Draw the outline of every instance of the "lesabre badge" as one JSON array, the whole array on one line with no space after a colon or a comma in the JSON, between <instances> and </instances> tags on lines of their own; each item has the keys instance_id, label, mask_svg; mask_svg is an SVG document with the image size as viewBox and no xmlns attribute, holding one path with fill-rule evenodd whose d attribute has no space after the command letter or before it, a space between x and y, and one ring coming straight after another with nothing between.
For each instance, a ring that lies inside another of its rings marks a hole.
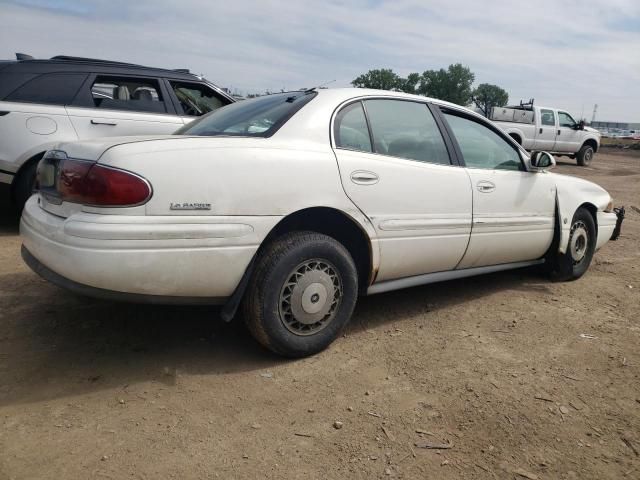
<instances>
[{"instance_id":1,"label":"lesabre badge","mask_svg":"<svg viewBox=\"0 0 640 480\"><path fill-rule=\"evenodd\" d=\"M170 210L211 210L211 203L191 202L170 202Z\"/></svg>"}]
</instances>

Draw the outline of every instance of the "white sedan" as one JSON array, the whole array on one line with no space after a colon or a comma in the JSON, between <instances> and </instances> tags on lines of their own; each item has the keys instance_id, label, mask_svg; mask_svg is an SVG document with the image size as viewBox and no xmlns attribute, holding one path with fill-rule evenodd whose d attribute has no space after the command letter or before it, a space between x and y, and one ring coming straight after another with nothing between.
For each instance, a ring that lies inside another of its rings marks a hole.
<instances>
[{"instance_id":1,"label":"white sedan","mask_svg":"<svg viewBox=\"0 0 640 480\"><path fill-rule=\"evenodd\" d=\"M48 152L38 167L39 192L28 201L21 220L24 259L33 270L54 283L86 295L134 301L223 304L222 317L230 321L238 307L257 341L281 355L295 356L311 355L330 345L350 319L359 294L366 295L445 280L543 263L555 279L573 280L585 274L595 251L618 233L620 221L607 192L591 182L547 172L556 162L544 151L529 155L492 123L465 108L437 100L394 92L354 89L310 90L265 96L231 105L198 119L172 136L107 138L63 144Z\"/></svg>"}]
</instances>

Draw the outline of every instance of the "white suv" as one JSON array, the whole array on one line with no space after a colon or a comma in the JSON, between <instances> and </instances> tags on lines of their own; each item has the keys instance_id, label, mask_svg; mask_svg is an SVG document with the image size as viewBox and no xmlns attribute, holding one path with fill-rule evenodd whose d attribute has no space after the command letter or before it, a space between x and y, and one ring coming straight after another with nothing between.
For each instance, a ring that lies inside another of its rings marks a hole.
<instances>
[{"instance_id":1,"label":"white suv","mask_svg":"<svg viewBox=\"0 0 640 480\"><path fill-rule=\"evenodd\" d=\"M167 70L117 62L73 57L59 56L46 60L38 60L18 53L18 61L0 61L0 183L10 184L12 200L20 210L32 191L37 163L51 146L59 142L128 135L169 134L198 116L233 102L233 98L222 90L186 70Z\"/></svg>"}]
</instances>

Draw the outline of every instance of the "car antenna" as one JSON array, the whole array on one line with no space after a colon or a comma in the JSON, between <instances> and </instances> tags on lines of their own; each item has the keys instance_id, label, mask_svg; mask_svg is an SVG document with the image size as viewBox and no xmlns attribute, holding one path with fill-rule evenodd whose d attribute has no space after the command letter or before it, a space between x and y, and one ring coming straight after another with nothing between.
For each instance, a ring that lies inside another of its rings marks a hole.
<instances>
[{"instance_id":1,"label":"car antenna","mask_svg":"<svg viewBox=\"0 0 640 480\"><path fill-rule=\"evenodd\" d=\"M310 93L317 90L322 88L329 84L330 84L336 81L335 79L314 87L309 88L304 91L306 93Z\"/></svg>"}]
</instances>

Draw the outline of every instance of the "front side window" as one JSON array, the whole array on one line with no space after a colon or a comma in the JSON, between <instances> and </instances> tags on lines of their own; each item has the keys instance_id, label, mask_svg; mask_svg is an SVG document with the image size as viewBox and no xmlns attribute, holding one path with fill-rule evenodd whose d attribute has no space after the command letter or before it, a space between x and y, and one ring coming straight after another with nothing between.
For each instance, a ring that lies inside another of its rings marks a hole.
<instances>
[{"instance_id":1,"label":"front side window","mask_svg":"<svg viewBox=\"0 0 640 480\"><path fill-rule=\"evenodd\" d=\"M555 118L554 113L552 110L546 109L541 109L541 124L547 126L555 126Z\"/></svg>"},{"instance_id":2,"label":"front side window","mask_svg":"<svg viewBox=\"0 0 640 480\"><path fill-rule=\"evenodd\" d=\"M91 87L91 94L95 108L103 109L136 111L158 113L166 113L166 109L157 80L136 78L122 77L98 76L95 80Z\"/></svg>"},{"instance_id":3,"label":"front side window","mask_svg":"<svg viewBox=\"0 0 640 480\"><path fill-rule=\"evenodd\" d=\"M431 163L450 165L449 156L443 139L439 129L429 109L426 104L416 102L384 99L372 99L364 102L372 133L376 153L424 162Z\"/></svg>"},{"instance_id":4,"label":"front side window","mask_svg":"<svg viewBox=\"0 0 640 480\"><path fill-rule=\"evenodd\" d=\"M361 101L347 106L340 111L336 117L335 124L336 147L352 150L368 152L372 152L372 148L367 124Z\"/></svg>"},{"instance_id":5,"label":"front side window","mask_svg":"<svg viewBox=\"0 0 640 480\"><path fill-rule=\"evenodd\" d=\"M576 123L574 120L568 113L564 112L558 112L559 121L559 125L562 127L567 127L572 128L574 127Z\"/></svg>"},{"instance_id":6,"label":"front side window","mask_svg":"<svg viewBox=\"0 0 640 480\"><path fill-rule=\"evenodd\" d=\"M170 81L171 86L179 102L184 114L188 116L200 116L210 112L228 104L228 100L224 99L212 89L206 85L184 82L178 82Z\"/></svg>"},{"instance_id":7,"label":"front side window","mask_svg":"<svg viewBox=\"0 0 640 480\"><path fill-rule=\"evenodd\" d=\"M216 110L199 118L179 129L175 134L206 136L234 136L267 137L272 135L299 110L316 96L317 92L309 91L301 91L261 96L257 98L234 103L224 108Z\"/></svg>"},{"instance_id":8,"label":"front side window","mask_svg":"<svg viewBox=\"0 0 640 480\"><path fill-rule=\"evenodd\" d=\"M511 170L524 170L521 159L517 150L498 134L483 124L467 118L444 112L445 117L457 141L467 167L484 169Z\"/></svg>"}]
</instances>

